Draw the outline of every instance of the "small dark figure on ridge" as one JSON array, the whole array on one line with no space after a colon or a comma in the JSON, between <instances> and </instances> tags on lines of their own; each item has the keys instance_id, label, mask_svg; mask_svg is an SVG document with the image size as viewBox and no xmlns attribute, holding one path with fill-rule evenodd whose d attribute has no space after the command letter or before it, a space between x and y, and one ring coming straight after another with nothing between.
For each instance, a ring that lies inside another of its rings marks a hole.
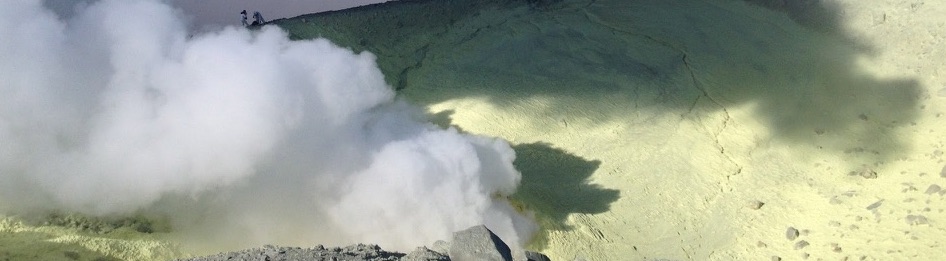
<instances>
[{"instance_id":1,"label":"small dark figure on ridge","mask_svg":"<svg viewBox=\"0 0 946 261\"><path fill-rule=\"evenodd\" d=\"M252 23L255 25L262 25L266 22L260 12L256 11L253 16L255 21Z\"/></svg>"}]
</instances>

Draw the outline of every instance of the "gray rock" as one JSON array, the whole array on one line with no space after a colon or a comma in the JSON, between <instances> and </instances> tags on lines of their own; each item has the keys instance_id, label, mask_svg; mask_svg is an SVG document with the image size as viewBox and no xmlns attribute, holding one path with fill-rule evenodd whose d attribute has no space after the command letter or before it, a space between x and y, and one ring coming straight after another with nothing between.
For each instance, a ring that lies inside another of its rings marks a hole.
<instances>
[{"instance_id":1,"label":"gray rock","mask_svg":"<svg viewBox=\"0 0 946 261\"><path fill-rule=\"evenodd\" d=\"M479 225L465 230L454 233L449 252L450 259L454 261L512 261L512 255L508 246L485 226Z\"/></svg>"},{"instance_id":2,"label":"gray rock","mask_svg":"<svg viewBox=\"0 0 946 261\"><path fill-rule=\"evenodd\" d=\"M222 253L216 255L186 259L181 260L194 261L250 261L267 260L272 261L307 260L320 261L324 260L341 261L398 261L405 254L384 251L376 245L369 245L359 244L341 248L338 247L327 249L320 245L313 248L285 247L279 247L268 245L263 247L232 252Z\"/></svg>"},{"instance_id":3,"label":"gray rock","mask_svg":"<svg viewBox=\"0 0 946 261\"><path fill-rule=\"evenodd\" d=\"M799 241L795 244L794 249L797 250L804 248L810 245L807 241L803 240L802 240L800 241Z\"/></svg>"},{"instance_id":4,"label":"gray rock","mask_svg":"<svg viewBox=\"0 0 946 261\"><path fill-rule=\"evenodd\" d=\"M480 225L454 233L452 242L438 241L433 244L435 249L442 249L443 253L423 247L419 247L412 252L406 255L402 253L385 251L376 245L357 244L345 247L337 247L327 248L321 245L311 248L289 247L282 247L267 245L263 247L223 253L207 256L178 260L187 261L256 261L260 260L277 261L422 261L448 261L452 260L463 261L513 261L513 255L509 247L497 236L484 226ZM516 252L516 260L539 261L551 261L548 257L540 253L528 251Z\"/></svg>"},{"instance_id":5,"label":"gray rock","mask_svg":"<svg viewBox=\"0 0 946 261\"><path fill-rule=\"evenodd\" d=\"M942 189L941 187L935 184L931 184L925 192L925 194L932 194L940 192Z\"/></svg>"},{"instance_id":6,"label":"gray rock","mask_svg":"<svg viewBox=\"0 0 946 261\"><path fill-rule=\"evenodd\" d=\"M786 232L786 238L789 240L795 240L799 235L799 231L793 227L789 227Z\"/></svg>"},{"instance_id":7,"label":"gray rock","mask_svg":"<svg viewBox=\"0 0 946 261\"><path fill-rule=\"evenodd\" d=\"M399 260L403 261L450 261L450 258L446 255L432 250L425 247L419 247Z\"/></svg>"},{"instance_id":8,"label":"gray rock","mask_svg":"<svg viewBox=\"0 0 946 261\"><path fill-rule=\"evenodd\" d=\"M541 253L529 251L525 251L525 256L527 260L528 261L552 261L547 256Z\"/></svg>"},{"instance_id":9,"label":"gray rock","mask_svg":"<svg viewBox=\"0 0 946 261\"><path fill-rule=\"evenodd\" d=\"M439 241L434 242L432 248L431 246L431 250L438 252L442 254L447 255L449 254L449 250L451 246L450 242L445 241L441 240L437 240Z\"/></svg>"}]
</instances>

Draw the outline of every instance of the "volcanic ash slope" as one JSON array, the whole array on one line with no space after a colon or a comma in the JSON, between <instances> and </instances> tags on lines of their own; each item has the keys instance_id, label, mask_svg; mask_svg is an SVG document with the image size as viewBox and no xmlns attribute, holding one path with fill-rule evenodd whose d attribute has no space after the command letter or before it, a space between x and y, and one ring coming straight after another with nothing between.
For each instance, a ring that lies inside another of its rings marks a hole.
<instances>
[{"instance_id":1,"label":"volcanic ash slope","mask_svg":"<svg viewBox=\"0 0 946 261\"><path fill-rule=\"evenodd\" d=\"M326 37L342 45L375 53L388 82L400 89L400 95L428 107L434 121L473 133L502 137L515 144L517 167L524 175L516 200L535 211L544 231L534 239L531 247L549 254L553 260L637 260L659 258L705 260L807 259L932 259L942 255L944 210L946 118L946 79L939 77L946 61L943 45L946 3L913 1L792 1L498 1L404 1L275 21L295 38Z\"/></svg>"}]
</instances>

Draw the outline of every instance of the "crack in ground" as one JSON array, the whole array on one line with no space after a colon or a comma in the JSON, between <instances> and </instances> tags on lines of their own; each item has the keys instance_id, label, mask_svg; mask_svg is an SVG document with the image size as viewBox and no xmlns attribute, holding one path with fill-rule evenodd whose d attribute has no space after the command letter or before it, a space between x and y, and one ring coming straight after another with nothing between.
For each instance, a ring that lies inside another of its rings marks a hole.
<instances>
[{"instance_id":1,"label":"crack in ground","mask_svg":"<svg viewBox=\"0 0 946 261\"><path fill-rule=\"evenodd\" d=\"M694 87L701 93L693 102L687 112L681 115L682 120L687 114L693 114L696 107L700 100L704 97L723 111L724 117L721 127L715 131L711 131L715 145L720 153L732 164L737 167L735 171L726 175L727 180L732 176L741 174L744 167L737 163L727 151L720 141L720 136L729 125L732 119L726 107L710 94L700 83L690 64L686 50L676 46L668 41L662 40L652 36L636 32L624 30L603 22L586 8L592 5L590 3L588 6L581 8L584 16L589 22L603 26L610 29L613 32L634 36L638 36L675 51L681 55L681 60L690 77ZM710 130L706 125L701 123L705 129Z\"/></svg>"},{"instance_id":2,"label":"crack in ground","mask_svg":"<svg viewBox=\"0 0 946 261\"><path fill-rule=\"evenodd\" d=\"M398 76L398 82L395 90L401 90L406 88L408 83L407 82L408 74L413 71L417 69L422 67L425 59L426 59L430 44L429 43L414 51L414 55L415 57L419 56L419 58L416 58L416 62L402 69Z\"/></svg>"},{"instance_id":3,"label":"crack in ground","mask_svg":"<svg viewBox=\"0 0 946 261\"><path fill-rule=\"evenodd\" d=\"M720 141L720 136L724 130L728 127L732 119L726 107L710 95L708 91L701 85L691 67L686 53L683 54L681 59L693 83L693 86L701 92L701 96L697 96L688 113L691 113L701 97L705 97L724 112L724 120L722 121L722 125L713 135L714 142L720 153L731 163L737 167L736 171L726 175L727 179L735 175L741 174L743 167L739 164L726 152L725 148ZM707 127L701 123L705 128Z\"/></svg>"},{"instance_id":4,"label":"crack in ground","mask_svg":"<svg viewBox=\"0 0 946 261\"><path fill-rule=\"evenodd\" d=\"M455 25L468 18L467 16L460 20L452 21L442 27L442 30L432 33L433 40L414 50L411 56L415 63L403 68L398 74L398 82L395 90L401 90L406 88L408 84L408 78L409 74L423 66L424 62L427 58L431 46L438 45L448 45L458 46L474 39L482 33L494 27L504 27L509 29L514 32L518 33L513 27L506 24L513 19L517 19L519 15L514 15L501 19L500 23L482 25L471 30L473 31L449 43L443 38L450 33L456 32ZM534 25L540 32L541 27ZM455 58L451 58L455 65L456 63Z\"/></svg>"}]
</instances>

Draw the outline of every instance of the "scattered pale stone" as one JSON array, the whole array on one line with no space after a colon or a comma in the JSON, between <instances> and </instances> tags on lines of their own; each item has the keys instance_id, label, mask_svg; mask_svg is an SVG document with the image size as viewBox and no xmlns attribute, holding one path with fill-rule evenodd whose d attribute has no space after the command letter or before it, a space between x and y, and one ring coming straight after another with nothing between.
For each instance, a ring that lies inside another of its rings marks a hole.
<instances>
[{"instance_id":1,"label":"scattered pale stone","mask_svg":"<svg viewBox=\"0 0 946 261\"><path fill-rule=\"evenodd\" d=\"M757 201L751 201L748 206L750 209L757 210L761 208L764 204L763 202L759 201L755 200Z\"/></svg>"},{"instance_id":2,"label":"scattered pale stone","mask_svg":"<svg viewBox=\"0 0 946 261\"><path fill-rule=\"evenodd\" d=\"M793 227L789 227L786 232L786 238L789 240L795 240L799 235L799 231Z\"/></svg>"},{"instance_id":3,"label":"scattered pale stone","mask_svg":"<svg viewBox=\"0 0 946 261\"><path fill-rule=\"evenodd\" d=\"M809 244L808 242L804 240L800 240L795 244L794 249L797 250L807 247Z\"/></svg>"},{"instance_id":4,"label":"scattered pale stone","mask_svg":"<svg viewBox=\"0 0 946 261\"><path fill-rule=\"evenodd\" d=\"M922 225L929 224L929 223L928 219L924 216L920 215L907 215L905 218L906 222L911 225Z\"/></svg>"},{"instance_id":5,"label":"scattered pale stone","mask_svg":"<svg viewBox=\"0 0 946 261\"><path fill-rule=\"evenodd\" d=\"M941 187L935 184L931 184L925 192L925 194L932 194L940 192L942 189Z\"/></svg>"},{"instance_id":6,"label":"scattered pale stone","mask_svg":"<svg viewBox=\"0 0 946 261\"><path fill-rule=\"evenodd\" d=\"M842 203L842 201L835 196L836 197L832 197L829 201L829 203L833 205L837 205Z\"/></svg>"},{"instance_id":7,"label":"scattered pale stone","mask_svg":"<svg viewBox=\"0 0 946 261\"><path fill-rule=\"evenodd\" d=\"M911 191L918 191L918 189L911 183L900 183L906 187L900 192L905 193Z\"/></svg>"}]
</instances>

